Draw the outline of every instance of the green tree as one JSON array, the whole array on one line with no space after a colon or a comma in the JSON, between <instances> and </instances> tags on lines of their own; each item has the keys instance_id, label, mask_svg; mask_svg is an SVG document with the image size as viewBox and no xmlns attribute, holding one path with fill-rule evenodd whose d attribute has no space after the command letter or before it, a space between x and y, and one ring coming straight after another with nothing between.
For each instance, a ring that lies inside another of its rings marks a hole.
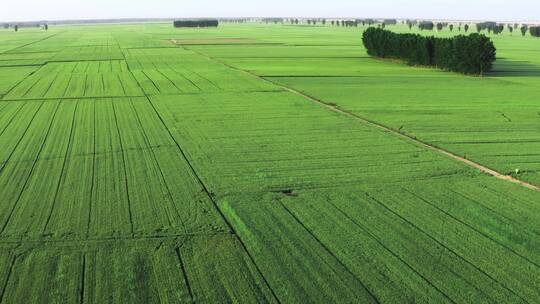
<instances>
[{"instance_id":1,"label":"green tree","mask_svg":"<svg viewBox=\"0 0 540 304\"><path fill-rule=\"evenodd\" d=\"M525 36L528 30L528 26L526 25L522 25L520 29L523 37L524 36Z\"/></svg>"},{"instance_id":2,"label":"green tree","mask_svg":"<svg viewBox=\"0 0 540 304\"><path fill-rule=\"evenodd\" d=\"M469 25L467 24L465 24L464 27L464 31L467 33L469 29Z\"/></svg>"},{"instance_id":3,"label":"green tree","mask_svg":"<svg viewBox=\"0 0 540 304\"><path fill-rule=\"evenodd\" d=\"M400 59L411 65L433 66L446 70L458 72L466 74L482 74L491 69L492 65L495 60L496 50L494 45L490 38L479 34L472 34L468 36L460 35L449 38L444 38L428 37L417 34L400 34L379 28L374 28L370 27L363 34L362 40L368 54L376 57Z\"/></svg>"},{"instance_id":4,"label":"green tree","mask_svg":"<svg viewBox=\"0 0 540 304\"><path fill-rule=\"evenodd\" d=\"M429 21L421 21L418 26L420 29L421 30L433 30L434 26L435 26L433 22Z\"/></svg>"},{"instance_id":5,"label":"green tree","mask_svg":"<svg viewBox=\"0 0 540 304\"><path fill-rule=\"evenodd\" d=\"M529 28L530 34L531 36L536 37L540 37L540 26L534 26Z\"/></svg>"},{"instance_id":6,"label":"green tree","mask_svg":"<svg viewBox=\"0 0 540 304\"><path fill-rule=\"evenodd\" d=\"M454 27L454 25L452 24L449 25L449 30L452 31L453 31Z\"/></svg>"},{"instance_id":7,"label":"green tree","mask_svg":"<svg viewBox=\"0 0 540 304\"><path fill-rule=\"evenodd\" d=\"M492 30L494 34L498 34L502 33L504 29L504 25L500 24L496 25L492 28Z\"/></svg>"}]
</instances>

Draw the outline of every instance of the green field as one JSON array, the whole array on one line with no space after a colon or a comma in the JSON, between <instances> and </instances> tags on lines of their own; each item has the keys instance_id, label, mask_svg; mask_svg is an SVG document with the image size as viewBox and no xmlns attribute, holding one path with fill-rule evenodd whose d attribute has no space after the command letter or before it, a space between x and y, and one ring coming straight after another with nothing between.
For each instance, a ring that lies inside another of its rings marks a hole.
<instances>
[{"instance_id":1,"label":"green field","mask_svg":"<svg viewBox=\"0 0 540 304\"><path fill-rule=\"evenodd\" d=\"M494 70L481 78L369 58L361 43L362 28L249 24L239 25L224 24L217 29L175 29L169 24L116 25L51 27L47 32L38 29L0 30L0 303L504 303L540 303L540 192L496 178L420 143L426 143L538 187L540 175L540 40L515 33L492 36L499 53ZM409 32L405 26L388 26L392 31ZM448 29L435 35L451 35Z\"/></svg>"}]
</instances>

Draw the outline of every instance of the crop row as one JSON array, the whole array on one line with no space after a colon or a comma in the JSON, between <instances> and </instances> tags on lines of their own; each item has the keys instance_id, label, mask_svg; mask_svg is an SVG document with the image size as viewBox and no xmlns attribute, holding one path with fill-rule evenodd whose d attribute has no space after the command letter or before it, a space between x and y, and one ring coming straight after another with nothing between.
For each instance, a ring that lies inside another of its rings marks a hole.
<instances>
[{"instance_id":1,"label":"crop row","mask_svg":"<svg viewBox=\"0 0 540 304\"><path fill-rule=\"evenodd\" d=\"M128 72L108 73L56 73L38 72L26 78L9 92L4 98L9 100L24 99L42 99L89 97L128 96L141 96L142 93L135 79Z\"/></svg>"}]
</instances>

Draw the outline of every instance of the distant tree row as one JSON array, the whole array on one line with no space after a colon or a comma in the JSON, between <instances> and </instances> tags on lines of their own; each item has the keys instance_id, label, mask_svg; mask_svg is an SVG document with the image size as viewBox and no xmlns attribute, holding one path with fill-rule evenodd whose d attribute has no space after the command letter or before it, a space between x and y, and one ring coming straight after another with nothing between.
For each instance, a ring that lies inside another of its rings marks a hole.
<instances>
[{"instance_id":1,"label":"distant tree row","mask_svg":"<svg viewBox=\"0 0 540 304\"><path fill-rule=\"evenodd\" d=\"M219 21L214 19L201 19L199 20L177 20L173 22L174 27L179 28L186 27L191 28L195 28L195 27L199 28L206 27L218 27L219 23Z\"/></svg>"},{"instance_id":2,"label":"distant tree row","mask_svg":"<svg viewBox=\"0 0 540 304\"><path fill-rule=\"evenodd\" d=\"M35 22L26 22L22 23L12 24L7 23L3 23L1 26L5 29L13 28L16 33L21 27L27 27L27 28L31 27L35 27L39 28L40 27L45 30L48 30L48 25L47 23Z\"/></svg>"},{"instance_id":3,"label":"distant tree row","mask_svg":"<svg viewBox=\"0 0 540 304\"><path fill-rule=\"evenodd\" d=\"M540 26L534 26L529 28L530 34L531 36L536 37L540 37Z\"/></svg>"},{"instance_id":4,"label":"distant tree row","mask_svg":"<svg viewBox=\"0 0 540 304\"><path fill-rule=\"evenodd\" d=\"M498 34L502 33L504 29L504 25L502 24L498 24L495 22L483 22L481 23L477 23L476 26L477 32L480 33L481 31L486 30L490 33Z\"/></svg>"},{"instance_id":5,"label":"distant tree row","mask_svg":"<svg viewBox=\"0 0 540 304\"><path fill-rule=\"evenodd\" d=\"M529 27L528 25L524 24L520 26L519 24L499 24L495 22L483 22L474 24L478 33L481 33L483 31L487 31L488 33L499 34L503 33L506 28L511 35L515 31L520 30L521 34L524 36L529 32L531 36L538 37L537 27ZM420 30L434 30L441 31L448 26L449 31L454 31L457 25L457 29L460 33L463 30L466 34L470 28L470 24L464 24L460 23L456 24L448 23L435 23L431 21L425 21L407 20L403 22L408 26L410 30L417 25Z\"/></svg>"},{"instance_id":6,"label":"distant tree row","mask_svg":"<svg viewBox=\"0 0 540 304\"><path fill-rule=\"evenodd\" d=\"M267 24L272 23L276 24L280 23L283 24L285 20L284 18L275 17L271 18L264 18L261 20Z\"/></svg>"},{"instance_id":7,"label":"distant tree row","mask_svg":"<svg viewBox=\"0 0 540 304\"><path fill-rule=\"evenodd\" d=\"M219 21L229 23L246 23L250 21L250 19L248 18L231 18L227 19L219 19Z\"/></svg>"},{"instance_id":8,"label":"distant tree row","mask_svg":"<svg viewBox=\"0 0 540 304\"><path fill-rule=\"evenodd\" d=\"M333 20L330 22L332 26L352 27L358 27L358 26L360 23L360 21L358 20Z\"/></svg>"},{"instance_id":9,"label":"distant tree row","mask_svg":"<svg viewBox=\"0 0 540 304\"><path fill-rule=\"evenodd\" d=\"M357 27L360 25L364 26L367 25L371 26L372 25L378 24L379 27L384 27L388 25L398 25L398 19L386 19L382 20L366 19L340 20L328 20L323 18L315 19L303 19L289 18L287 21L292 25L304 24L311 25L319 25L317 24L327 25L347 27ZM267 23L273 22L277 23L282 21L274 21L278 18L270 18L266 19L262 19Z\"/></svg>"},{"instance_id":10,"label":"distant tree row","mask_svg":"<svg viewBox=\"0 0 540 304\"><path fill-rule=\"evenodd\" d=\"M476 33L468 36L463 35L459 35L452 38L445 38L427 37L417 34L400 34L378 28L368 28L363 35L363 42L369 55L384 58L391 58L403 60L411 65L432 66L442 69L467 74L474 74L481 75L491 69L496 57L496 50L492 41L487 37Z\"/></svg>"},{"instance_id":11,"label":"distant tree row","mask_svg":"<svg viewBox=\"0 0 540 304\"><path fill-rule=\"evenodd\" d=\"M433 30L435 26L435 24L431 21L421 21L418 26L420 30Z\"/></svg>"}]
</instances>

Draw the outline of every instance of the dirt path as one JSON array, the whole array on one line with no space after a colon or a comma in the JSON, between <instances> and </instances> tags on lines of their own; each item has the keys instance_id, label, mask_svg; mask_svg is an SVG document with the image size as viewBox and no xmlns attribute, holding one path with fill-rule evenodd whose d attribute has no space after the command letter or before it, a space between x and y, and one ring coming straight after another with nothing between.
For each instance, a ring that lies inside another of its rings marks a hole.
<instances>
[{"instance_id":1,"label":"dirt path","mask_svg":"<svg viewBox=\"0 0 540 304\"><path fill-rule=\"evenodd\" d=\"M497 171L448 151L439 147L434 146L417 138L400 132L392 128L368 119L351 112L341 109L334 105L328 104L323 101L299 91L255 74L251 72L235 67L216 59L195 51L198 54L221 64L229 68L242 72L279 87L287 91L303 97L317 104L330 110L352 118L358 121L384 131L393 135L414 143L427 149L444 155L469 166L477 169L486 174L502 180L517 184L532 190L540 192L540 187L501 173Z\"/></svg>"}]
</instances>

